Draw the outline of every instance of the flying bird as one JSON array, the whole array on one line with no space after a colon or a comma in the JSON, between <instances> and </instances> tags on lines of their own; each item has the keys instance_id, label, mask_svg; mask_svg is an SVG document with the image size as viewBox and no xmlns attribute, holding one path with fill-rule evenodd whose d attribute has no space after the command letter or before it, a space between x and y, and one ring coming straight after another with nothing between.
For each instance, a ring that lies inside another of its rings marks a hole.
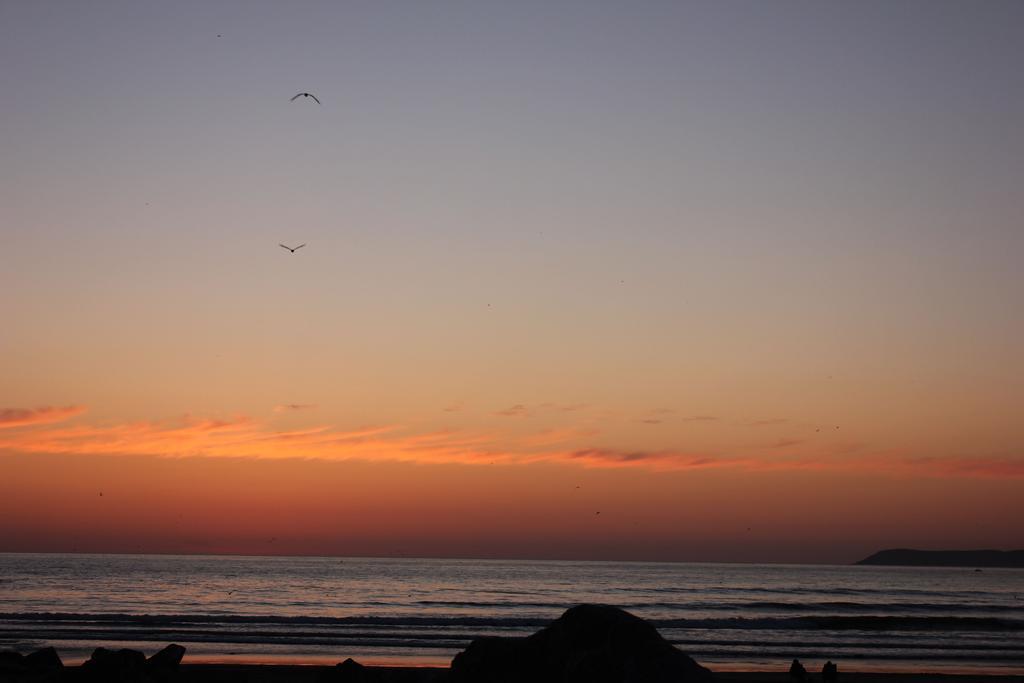
<instances>
[{"instance_id":1,"label":"flying bird","mask_svg":"<svg viewBox=\"0 0 1024 683\"><path fill-rule=\"evenodd\" d=\"M318 98L314 95L310 93L306 92L302 92L297 94L290 99L290 101L294 101L301 96L302 97L308 97L313 99L319 104L323 105Z\"/></svg>"},{"instance_id":2,"label":"flying bird","mask_svg":"<svg viewBox=\"0 0 1024 683\"><path fill-rule=\"evenodd\" d=\"M293 253L297 250L302 248L302 247L306 246L306 242L302 244L293 248L283 244L279 244L279 246L288 250L292 253Z\"/></svg>"}]
</instances>

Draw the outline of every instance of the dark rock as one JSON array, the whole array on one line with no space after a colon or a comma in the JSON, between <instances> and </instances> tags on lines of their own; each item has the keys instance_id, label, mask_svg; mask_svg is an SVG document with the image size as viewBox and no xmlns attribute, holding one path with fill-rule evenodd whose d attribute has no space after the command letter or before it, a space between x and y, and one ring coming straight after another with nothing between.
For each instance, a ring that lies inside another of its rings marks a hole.
<instances>
[{"instance_id":1,"label":"dark rock","mask_svg":"<svg viewBox=\"0 0 1024 683\"><path fill-rule=\"evenodd\" d=\"M825 683L834 683L838 681L838 669L836 665L830 661L826 661L828 662L823 666L821 674L822 681Z\"/></svg>"},{"instance_id":2,"label":"dark rock","mask_svg":"<svg viewBox=\"0 0 1024 683\"><path fill-rule=\"evenodd\" d=\"M83 674L87 680L108 683L149 683L153 680L147 673L145 656L142 652L130 649L110 650L101 647L96 649L89 660L84 663L82 667Z\"/></svg>"},{"instance_id":3,"label":"dark rock","mask_svg":"<svg viewBox=\"0 0 1024 683\"><path fill-rule=\"evenodd\" d=\"M456 655L451 664L451 680L455 682L474 683L478 681L490 683L516 683L530 679L530 671L542 654L534 647L537 643L526 638L494 637L485 637L474 640L463 652Z\"/></svg>"},{"instance_id":4,"label":"dark rock","mask_svg":"<svg viewBox=\"0 0 1024 683\"><path fill-rule=\"evenodd\" d=\"M177 669L186 651L185 647L175 644L170 644L158 652L151 656L146 661L147 667L151 670L155 669L172 671Z\"/></svg>"},{"instance_id":5,"label":"dark rock","mask_svg":"<svg viewBox=\"0 0 1024 683\"><path fill-rule=\"evenodd\" d=\"M381 679L380 675L376 672L360 664L351 658L347 659L325 672L321 677L322 683L379 683Z\"/></svg>"},{"instance_id":6,"label":"dark rock","mask_svg":"<svg viewBox=\"0 0 1024 683\"><path fill-rule=\"evenodd\" d=\"M180 663L186 651L185 647L175 644L170 644L146 660L146 666L149 676L157 683L168 683L177 678Z\"/></svg>"},{"instance_id":7,"label":"dark rock","mask_svg":"<svg viewBox=\"0 0 1024 683\"><path fill-rule=\"evenodd\" d=\"M456 655L451 666L451 682L456 683L518 683L522 681L541 683L697 683L711 680L712 674L665 640L651 624L618 608L599 605L582 605L570 609L545 628L526 638L483 638L473 641L465 651Z\"/></svg>"},{"instance_id":8,"label":"dark rock","mask_svg":"<svg viewBox=\"0 0 1024 683\"><path fill-rule=\"evenodd\" d=\"M13 651L0 651L0 673L11 674L24 672L26 669L24 658L20 653Z\"/></svg>"},{"instance_id":9,"label":"dark rock","mask_svg":"<svg viewBox=\"0 0 1024 683\"><path fill-rule=\"evenodd\" d=\"M63 664L55 648L51 647L47 647L38 650L24 657L24 663L27 668L34 671L46 671L63 668Z\"/></svg>"},{"instance_id":10,"label":"dark rock","mask_svg":"<svg viewBox=\"0 0 1024 683\"><path fill-rule=\"evenodd\" d=\"M789 673L790 678L796 681L804 681L807 676L807 672L804 666L798 661L800 660L793 658Z\"/></svg>"}]
</instances>

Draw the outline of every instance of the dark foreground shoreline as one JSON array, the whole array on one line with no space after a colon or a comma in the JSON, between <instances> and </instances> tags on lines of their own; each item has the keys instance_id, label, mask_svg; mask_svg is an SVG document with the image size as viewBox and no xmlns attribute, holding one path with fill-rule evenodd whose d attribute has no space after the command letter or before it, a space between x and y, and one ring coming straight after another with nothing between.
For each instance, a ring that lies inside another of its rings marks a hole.
<instances>
[{"instance_id":1,"label":"dark foreground shoreline","mask_svg":"<svg viewBox=\"0 0 1024 683\"><path fill-rule=\"evenodd\" d=\"M181 663L170 679L175 683L323 683L336 678L336 667L318 664L291 664ZM859 672L840 669L840 683L1024 683L1024 675L961 673L901 672ZM451 669L437 667L366 666L365 671L380 683L448 683ZM95 680L80 664L48 674L0 672L0 683L33 683L39 681L50 683L87 683ZM793 683L787 672L773 671L726 671L713 673L714 680L724 683ZM820 683L820 676L811 674L805 683Z\"/></svg>"},{"instance_id":2,"label":"dark foreground shoreline","mask_svg":"<svg viewBox=\"0 0 1024 683\"><path fill-rule=\"evenodd\" d=\"M182 664L178 680L182 683L317 683L334 667L306 665L186 664ZM979 681L986 683L1024 683L1024 675L998 675L923 673L860 673L841 670L840 679L842 683L964 683ZM430 667L366 667L380 675L382 683L444 683L448 678L449 669ZM727 683L791 683L787 672L715 672L715 680ZM820 679L817 675L808 678L808 683L819 683Z\"/></svg>"},{"instance_id":3,"label":"dark foreground shoreline","mask_svg":"<svg viewBox=\"0 0 1024 683\"><path fill-rule=\"evenodd\" d=\"M489 636L475 639L452 659L450 667L377 665L368 667L350 658L336 664L291 662L244 663L183 661L187 648L174 642L148 657L143 652L131 649L110 650L99 646L83 664L66 667L55 647L45 647L26 655L11 651L0 652L0 683L539 683L604 681L622 683L649 683L654 680L684 683L793 683L797 674L801 683L822 683L829 674L832 683L967 683L974 680L989 683L1024 683L1024 674L993 670L978 672L876 671L869 661L860 664L869 670L860 672L841 663L837 679L835 666L829 661L819 672L807 671L794 659L791 666L768 671L714 671L700 664L664 639L650 623L619 608L607 605L584 604L569 608L563 615L529 637Z\"/></svg>"}]
</instances>

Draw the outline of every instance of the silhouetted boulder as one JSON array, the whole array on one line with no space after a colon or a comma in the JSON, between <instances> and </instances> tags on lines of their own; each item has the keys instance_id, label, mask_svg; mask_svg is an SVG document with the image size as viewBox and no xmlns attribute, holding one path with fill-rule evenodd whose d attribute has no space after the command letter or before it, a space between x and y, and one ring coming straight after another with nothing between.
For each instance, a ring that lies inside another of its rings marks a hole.
<instances>
[{"instance_id":1,"label":"silhouetted boulder","mask_svg":"<svg viewBox=\"0 0 1024 683\"><path fill-rule=\"evenodd\" d=\"M838 669L836 665L828 660L822 669L821 676L823 683L836 683L838 680Z\"/></svg>"},{"instance_id":2,"label":"silhouetted boulder","mask_svg":"<svg viewBox=\"0 0 1024 683\"><path fill-rule=\"evenodd\" d=\"M795 681L804 681L807 676L807 672L804 666L800 663L798 659L794 658L792 661L789 671L790 678Z\"/></svg>"},{"instance_id":3,"label":"silhouetted boulder","mask_svg":"<svg viewBox=\"0 0 1024 683\"><path fill-rule=\"evenodd\" d=\"M351 658L348 658L333 668L325 672L321 677L322 683L379 683L381 679L380 675L376 672L360 664Z\"/></svg>"},{"instance_id":4,"label":"silhouetted boulder","mask_svg":"<svg viewBox=\"0 0 1024 683\"><path fill-rule=\"evenodd\" d=\"M474 640L465 651L456 655L452 663L450 680L454 683L518 683L525 681L540 683L697 683L711 680L712 674L665 640L651 624L618 608L599 605L582 605L567 610L561 617L531 636L520 638L487 637Z\"/></svg>"},{"instance_id":5,"label":"silhouetted boulder","mask_svg":"<svg viewBox=\"0 0 1024 683\"><path fill-rule=\"evenodd\" d=\"M83 664L82 669L84 675L87 680L115 683L148 683L153 680L148 674L146 667L146 658L142 652L130 649L110 650L101 647L94 650L90 659Z\"/></svg>"},{"instance_id":6,"label":"silhouetted boulder","mask_svg":"<svg viewBox=\"0 0 1024 683\"><path fill-rule=\"evenodd\" d=\"M170 644L146 660L146 669L150 676L158 683L166 683L174 679L177 675L180 663L186 651L185 647L175 644Z\"/></svg>"},{"instance_id":7,"label":"silhouetted boulder","mask_svg":"<svg viewBox=\"0 0 1024 683\"><path fill-rule=\"evenodd\" d=\"M29 670L36 671L48 671L62 669L63 664L55 648L51 647L47 647L35 651L24 657L24 664Z\"/></svg>"},{"instance_id":8,"label":"silhouetted boulder","mask_svg":"<svg viewBox=\"0 0 1024 683\"><path fill-rule=\"evenodd\" d=\"M186 651L185 647L175 644L170 644L147 659L146 664L150 670L159 670L172 671L177 669Z\"/></svg>"},{"instance_id":9,"label":"silhouetted boulder","mask_svg":"<svg viewBox=\"0 0 1024 683\"><path fill-rule=\"evenodd\" d=\"M21 673L26 670L26 666L24 662L24 657L19 653L15 651L0 651L0 673L7 674L12 674Z\"/></svg>"}]
</instances>

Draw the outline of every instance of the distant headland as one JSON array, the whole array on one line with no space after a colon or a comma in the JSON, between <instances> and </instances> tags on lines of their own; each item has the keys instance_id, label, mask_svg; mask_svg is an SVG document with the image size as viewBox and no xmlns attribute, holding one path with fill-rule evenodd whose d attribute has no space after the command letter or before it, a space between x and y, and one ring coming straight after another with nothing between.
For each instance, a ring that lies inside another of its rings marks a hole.
<instances>
[{"instance_id":1,"label":"distant headland","mask_svg":"<svg viewBox=\"0 0 1024 683\"><path fill-rule=\"evenodd\" d=\"M981 567L1024 568L1024 550L1003 551L997 550L942 550L938 551L905 549L888 549L877 552L870 556L855 563L858 565L907 566L962 567Z\"/></svg>"}]
</instances>

